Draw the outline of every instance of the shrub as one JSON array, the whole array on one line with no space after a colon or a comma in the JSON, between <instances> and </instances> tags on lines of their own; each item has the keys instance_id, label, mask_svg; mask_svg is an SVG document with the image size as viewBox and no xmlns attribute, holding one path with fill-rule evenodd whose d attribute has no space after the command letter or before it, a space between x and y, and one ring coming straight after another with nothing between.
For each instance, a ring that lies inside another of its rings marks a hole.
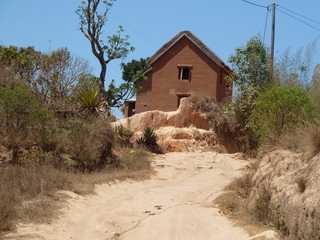
<instances>
[{"instance_id":1,"label":"shrub","mask_svg":"<svg viewBox=\"0 0 320 240\"><path fill-rule=\"evenodd\" d=\"M296 86L273 86L258 96L255 107L251 116L250 117L249 125L255 135L260 141L265 139L270 136L274 136L278 137L286 131L293 129L299 126L312 118L312 106L311 101L306 91L302 87Z\"/></svg>"},{"instance_id":2,"label":"shrub","mask_svg":"<svg viewBox=\"0 0 320 240\"><path fill-rule=\"evenodd\" d=\"M28 148L38 143L40 134L44 127L51 117L50 112L46 109L26 86L20 84L16 84L12 86L4 86L0 87L0 137L1 135L0 143L8 147L13 150L13 162L17 161L16 156L19 148Z\"/></svg>"},{"instance_id":3,"label":"shrub","mask_svg":"<svg viewBox=\"0 0 320 240\"><path fill-rule=\"evenodd\" d=\"M28 88L22 85L17 85L13 87L0 87L0 107L1 127L7 131L33 131L32 127L35 128L48 117L48 111L42 106L38 100L32 93Z\"/></svg>"},{"instance_id":4,"label":"shrub","mask_svg":"<svg viewBox=\"0 0 320 240\"><path fill-rule=\"evenodd\" d=\"M311 124L307 124L306 126L302 126L296 129L289 131L281 137L279 141L279 145L284 148L288 149L292 151L301 152L305 153L305 157L310 158L311 158L319 153L320 153L320 128L317 124L313 123Z\"/></svg>"},{"instance_id":5,"label":"shrub","mask_svg":"<svg viewBox=\"0 0 320 240\"><path fill-rule=\"evenodd\" d=\"M244 152L248 152L255 148L256 145L249 131L246 126L247 120L244 119L244 116L248 117L251 113L251 109L247 114L246 110L249 108L241 106L249 105L249 103L241 102L248 98L243 98L239 99L234 103L227 103L223 106L217 104L215 100L211 98L205 97L193 97L192 100L193 110L204 113L207 115L209 122L210 128L215 131L221 144L223 144L229 152L236 152L240 151Z\"/></svg>"},{"instance_id":6,"label":"shrub","mask_svg":"<svg viewBox=\"0 0 320 240\"><path fill-rule=\"evenodd\" d=\"M79 101L82 108L82 109L87 110L94 113L99 106L100 105L99 90L97 89L91 88L93 89L82 89L79 94Z\"/></svg>"},{"instance_id":7,"label":"shrub","mask_svg":"<svg viewBox=\"0 0 320 240\"><path fill-rule=\"evenodd\" d=\"M99 108L101 104L100 92L99 87L99 83L97 79L92 76L88 75L84 75L80 80L80 84L78 85L77 92L77 98L79 103L82 110L91 112L92 113L97 111L97 108Z\"/></svg>"},{"instance_id":8,"label":"shrub","mask_svg":"<svg viewBox=\"0 0 320 240\"><path fill-rule=\"evenodd\" d=\"M121 147L128 147L132 146L130 140L132 137L134 133L129 129L122 126L123 125L119 125L115 127L114 130L116 141Z\"/></svg>"},{"instance_id":9,"label":"shrub","mask_svg":"<svg viewBox=\"0 0 320 240\"><path fill-rule=\"evenodd\" d=\"M259 221L267 224L269 221L270 214L270 210L271 194L264 188L263 188L256 194L258 194L258 198L257 198L255 206L252 213L256 218Z\"/></svg>"},{"instance_id":10,"label":"shrub","mask_svg":"<svg viewBox=\"0 0 320 240\"><path fill-rule=\"evenodd\" d=\"M154 153L160 153L162 152L159 145L158 146L157 140L157 136L154 129L152 128L145 128L143 134L143 136L137 140L137 144L144 147L150 151Z\"/></svg>"},{"instance_id":11,"label":"shrub","mask_svg":"<svg viewBox=\"0 0 320 240\"><path fill-rule=\"evenodd\" d=\"M68 166L79 168L82 171L91 171L100 169L109 163L113 163L112 148L114 140L113 132L108 122L103 119L93 117L93 118L85 120L81 119L73 119L68 121L63 132L60 136L60 143L57 152L69 155L64 159Z\"/></svg>"},{"instance_id":12,"label":"shrub","mask_svg":"<svg viewBox=\"0 0 320 240\"><path fill-rule=\"evenodd\" d=\"M252 182L253 172L251 171L236 179L225 189L232 191L233 191L237 193L237 196L239 196L244 199L246 199L248 198L252 188Z\"/></svg>"},{"instance_id":13,"label":"shrub","mask_svg":"<svg viewBox=\"0 0 320 240\"><path fill-rule=\"evenodd\" d=\"M124 150L120 157L120 162L119 167L122 169L137 171L140 170L150 170L151 168L150 153L146 152L145 150L141 149L137 148L139 149L128 149Z\"/></svg>"}]
</instances>

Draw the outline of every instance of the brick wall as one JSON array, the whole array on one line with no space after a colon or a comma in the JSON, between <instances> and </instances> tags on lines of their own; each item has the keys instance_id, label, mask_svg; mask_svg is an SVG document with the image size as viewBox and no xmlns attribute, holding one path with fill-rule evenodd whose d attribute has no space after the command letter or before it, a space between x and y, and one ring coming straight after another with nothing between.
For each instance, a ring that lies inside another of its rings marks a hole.
<instances>
[{"instance_id":1,"label":"brick wall","mask_svg":"<svg viewBox=\"0 0 320 240\"><path fill-rule=\"evenodd\" d=\"M225 90L223 77L225 74L224 69L220 67L211 60L189 40L184 37L156 61L152 66L152 70L148 73L147 78L144 82L142 89L137 96L136 109L136 113L153 110L170 111L177 110L178 96L185 95L194 95L214 97L217 101L221 101L225 96ZM178 76L178 65L191 65L191 80L180 80Z\"/></svg>"}]
</instances>

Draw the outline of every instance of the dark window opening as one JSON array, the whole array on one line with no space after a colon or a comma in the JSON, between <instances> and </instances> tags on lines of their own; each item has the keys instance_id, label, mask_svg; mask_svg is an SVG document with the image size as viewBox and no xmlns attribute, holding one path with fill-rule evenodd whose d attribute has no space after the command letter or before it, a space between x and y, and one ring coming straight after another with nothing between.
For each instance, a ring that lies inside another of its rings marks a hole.
<instances>
[{"instance_id":1,"label":"dark window opening","mask_svg":"<svg viewBox=\"0 0 320 240\"><path fill-rule=\"evenodd\" d=\"M179 80L191 80L191 71L190 67L179 67Z\"/></svg>"}]
</instances>

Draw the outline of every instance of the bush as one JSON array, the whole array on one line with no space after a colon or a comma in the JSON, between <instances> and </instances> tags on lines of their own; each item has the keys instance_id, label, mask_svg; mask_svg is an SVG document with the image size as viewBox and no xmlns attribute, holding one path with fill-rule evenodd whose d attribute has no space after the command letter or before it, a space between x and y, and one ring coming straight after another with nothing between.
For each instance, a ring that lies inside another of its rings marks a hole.
<instances>
[{"instance_id":1,"label":"bush","mask_svg":"<svg viewBox=\"0 0 320 240\"><path fill-rule=\"evenodd\" d=\"M264 188L263 188L256 194L258 194L258 198L257 198L255 206L253 210L252 209L252 213L256 218L257 220L266 224L269 222L270 214L270 208L271 196L269 192Z\"/></svg>"},{"instance_id":2,"label":"bush","mask_svg":"<svg viewBox=\"0 0 320 240\"><path fill-rule=\"evenodd\" d=\"M114 128L114 130L115 138L117 143L122 147L131 147L132 145L130 141L134 133L129 129L122 126L123 125L119 125Z\"/></svg>"},{"instance_id":3,"label":"bush","mask_svg":"<svg viewBox=\"0 0 320 240\"><path fill-rule=\"evenodd\" d=\"M57 150L60 154L65 154L64 162L70 167L79 169L82 171L94 171L103 168L107 164L111 164L115 159L112 154L112 150L114 139L112 128L106 120L93 117L92 119L82 120L84 119L75 119L69 120L60 136L60 143Z\"/></svg>"},{"instance_id":4,"label":"bush","mask_svg":"<svg viewBox=\"0 0 320 240\"><path fill-rule=\"evenodd\" d=\"M218 137L219 142L224 145L229 152L236 152L240 151L249 153L253 149L255 149L256 145L246 125L248 116L250 116L252 106L249 112L247 112L248 108L244 106L251 106L252 101L249 97L250 103L246 103L247 97L240 98L236 102L232 103L227 103L223 106L217 104L215 100L211 98L205 97L193 97L192 100L193 110L206 114L209 121L209 127L215 131Z\"/></svg>"},{"instance_id":5,"label":"bush","mask_svg":"<svg viewBox=\"0 0 320 240\"><path fill-rule=\"evenodd\" d=\"M35 129L45 120L47 119L49 114L47 110L42 106L38 100L26 86L21 85L17 85L13 87L0 87L0 107L1 129L2 129L8 132L19 132L20 134L32 132Z\"/></svg>"},{"instance_id":6,"label":"bush","mask_svg":"<svg viewBox=\"0 0 320 240\"><path fill-rule=\"evenodd\" d=\"M159 145L158 146L157 140L157 136L154 129L150 128L145 128L143 134L143 136L137 140L137 144L144 147L150 151L154 153L160 153L162 152Z\"/></svg>"},{"instance_id":7,"label":"bush","mask_svg":"<svg viewBox=\"0 0 320 240\"><path fill-rule=\"evenodd\" d=\"M13 162L17 162L16 156L19 148L29 148L39 142L41 133L47 123L51 118L49 111L43 106L41 104L35 95L25 86L21 84L16 84L12 86L0 86L0 144L2 144L13 150Z\"/></svg>"},{"instance_id":8,"label":"bush","mask_svg":"<svg viewBox=\"0 0 320 240\"><path fill-rule=\"evenodd\" d=\"M122 169L135 171L144 170L150 170L151 168L150 153L146 152L145 150L141 149L137 148L139 149L125 149L122 153L120 157L120 166L118 166Z\"/></svg>"},{"instance_id":9,"label":"bush","mask_svg":"<svg viewBox=\"0 0 320 240\"><path fill-rule=\"evenodd\" d=\"M302 87L296 86L274 86L269 88L258 96L255 107L251 116L250 117L249 125L255 135L260 141L272 136L279 137L288 130L296 128L307 121L312 120L312 103L306 91Z\"/></svg>"},{"instance_id":10,"label":"bush","mask_svg":"<svg viewBox=\"0 0 320 240\"><path fill-rule=\"evenodd\" d=\"M281 137L279 141L279 145L284 148L292 151L301 152L305 153L305 157L310 158L311 158L319 153L320 153L320 128L318 124L309 124L287 132L287 133L282 136Z\"/></svg>"},{"instance_id":11,"label":"bush","mask_svg":"<svg viewBox=\"0 0 320 240\"><path fill-rule=\"evenodd\" d=\"M93 113L97 111L97 110L101 105L102 103L100 93L99 84L99 80L98 80L94 77L90 75L84 75L80 78L80 82L77 88L77 99L79 103L82 110L84 111L88 111L89 113Z\"/></svg>"}]
</instances>

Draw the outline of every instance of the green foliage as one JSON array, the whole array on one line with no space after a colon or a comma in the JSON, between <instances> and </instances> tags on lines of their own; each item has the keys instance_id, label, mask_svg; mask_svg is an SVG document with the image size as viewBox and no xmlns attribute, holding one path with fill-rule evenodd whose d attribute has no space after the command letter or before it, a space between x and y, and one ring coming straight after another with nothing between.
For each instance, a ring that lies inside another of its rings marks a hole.
<instances>
[{"instance_id":1,"label":"green foliage","mask_svg":"<svg viewBox=\"0 0 320 240\"><path fill-rule=\"evenodd\" d=\"M0 134L2 137L1 142L12 147L31 144L37 141L38 135L44 125L50 118L50 114L45 107L42 106L39 101L27 87L23 85L17 85L13 87L0 87Z\"/></svg>"},{"instance_id":2,"label":"green foliage","mask_svg":"<svg viewBox=\"0 0 320 240\"><path fill-rule=\"evenodd\" d=\"M251 85L247 87L247 88L236 100L233 104L233 108L236 120L238 122L242 129L247 129L248 127L248 123L253 110L254 110L258 93L257 89Z\"/></svg>"},{"instance_id":3,"label":"green foliage","mask_svg":"<svg viewBox=\"0 0 320 240\"><path fill-rule=\"evenodd\" d=\"M142 146L146 148L150 151L156 153L161 153L161 150L157 142L158 138L154 129L149 127L144 129L143 136L137 140L137 144Z\"/></svg>"},{"instance_id":4,"label":"green foliage","mask_svg":"<svg viewBox=\"0 0 320 240\"><path fill-rule=\"evenodd\" d=\"M148 59L144 59L142 58L138 60L132 60L132 61L125 64L122 64L122 70L123 68L122 74L122 78L125 82L129 82L133 83L135 91L136 92L139 88L141 83L145 78L145 72L148 68L149 67L148 63Z\"/></svg>"},{"instance_id":5,"label":"green foliage","mask_svg":"<svg viewBox=\"0 0 320 240\"><path fill-rule=\"evenodd\" d=\"M140 90L141 84L145 79L145 72L148 67L147 59L142 59L138 60L133 60L130 62L122 65L123 70L122 75L124 82L117 86L116 87L115 81L111 81L110 86L109 84L108 89L105 94L107 102L110 107L121 107L126 100L130 99Z\"/></svg>"},{"instance_id":6,"label":"green foliage","mask_svg":"<svg viewBox=\"0 0 320 240\"><path fill-rule=\"evenodd\" d=\"M79 94L79 99L81 106L83 109L87 109L92 112L94 112L99 106L100 102L99 97L99 89L95 89L94 88L90 89L83 89Z\"/></svg>"},{"instance_id":7,"label":"green foliage","mask_svg":"<svg viewBox=\"0 0 320 240\"><path fill-rule=\"evenodd\" d=\"M32 47L24 48L19 48L12 46L8 47L0 46L0 65L3 65L12 69L12 71L24 80L28 81L31 80L34 75L39 68L40 65L41 53L37 51L33 48Z\"/></svg>"},{"instance_id":8,"label":"green foliage","mask_svg":"<svg viewBox=\"0 0 320 240\"><path fill-rule=\"evenodd\" d=\"M257 144L257 140L248 125L252 112L255 108L256 100L259 94L263 89L267 88L270 83L270 76L268 64L268 55L267 50L260 38L254 37L248 41L244 47L236 49L236 51L234 55L230 57L229 62L231 63L233 71L233 75L229 76L229 81L232 80L235 82L238 92L235 102L231 104L231 109L234 115L236 122L237 141L243 146L240 147L246 151L256 148ZM233 135L234 135L235 131L227 131Z\"/></svg>"},{"instance_id":9,"label":"green foliage","mask_svg":"<svg viewBox=\"0 0 320 240\"><path fill-rule=\"evenodd\" d=\"M123 35L125 31L123 27L119 26L117 31L115 34L108 36L108 40L106 44L103 47L104 51L107 56L109 60L119 59L123 59L127 57L129 53L134 51L135 49L129 42L129 35Z\"/></svg>"},{"instance_id":10,"label":"green foliage","mask_svg":"<svg viewBox=\"0 0 320 240\"><path fill-rule=\"evenodd\" d=\"M233 79L240 91L240 92L244 91L249 86L257 87L260 88L265 86L269 81L268 60L268 56L267 51L262 42L260 38L255 37L250 40L247 43L243 48L237 48L235 54L230 57L229 61L232 65L233 72L234 74Z\"/></svg>"},{"instance_id":11,"label":"green foliage","mask_svg":"<svg viewBox=\"0 0 320 240\"><path fill-rule=\"evenodd\" d=\"M293 129L307 121L312 120L312 112L313 108L311 100L306 90L298 86L273 86L262 93L258 96L255 107L251 116L249 124L251 128L259 139L263 139L269 136L279 136L288 130Z\"/></svg>"},{"instance_id":12,"label":"green foliage","mask_svg":"<svg viewBox=\"0 0 320 240\"><path fill-rule=\"evenodd\" d=\"M98 79L93 76L89 75L84 75L86 76L82 76L80 83L77 90L77 98L82 110L86 110L90 112L96 112L97 108L101 105L101 99L99 89L99 84Z\"/></svg>"},{"instance_id":13,"label":"green foliage","mask_svg":"<svg viewBox=\"0 0 320 240\"><path fill-rule=\"evenodd\" d=\"M80 22L80 30L88 41L89 41L93 55L97 58L100 64L101 68L99 79L100 79L100 91L101 95L106 97L109 108L122 106L120 102L131 97L127 97L132 94L132 84L128 81L122 84L118 87L115 86L114 81L110 82L106 91L106 84L105 84L107 72L107 65L113 60L126 58L130 52L134 51L134 47L131 46L128 35L124 35L124 30L122 26L119 26L116 33L108 36L106 41L103 40L103 30L107 23L109 12L114 2L113 0L108 1L86 0L81 2L80 6L78 8L77 12Z\"/></svg>"},{"instance_id":14,"label":"green foliage","mask_svg":"<svg viewBox=\"0 0 320 240\"><path fill-rule=\"evenodd\" d=\"M47 54L36 51L32 48L0 47L0 66L8 72L10 76L5 78L1 75L1 84L4 85L19 83L27 85L37 95L41 101L49 107L56 110L66 108L70 108L71 102L70 100L79 82L81 76L87 73L87 66L86 62L73 56L67 48L59 49Z\"/></svg>"},{"instance_id":15,"label":"green foliage","mask_svg":"<svg viewBox=\"0 0 320 240\"><path fill-rule=\"evenodd\" d=\"M310 95L314 105L316 109L314 110L318 113L316 114L320 114L320 64L318 65L317 65L314 71L313 77L312 79L311 86L309 90Z\"/></svg>"}]
</instances>

